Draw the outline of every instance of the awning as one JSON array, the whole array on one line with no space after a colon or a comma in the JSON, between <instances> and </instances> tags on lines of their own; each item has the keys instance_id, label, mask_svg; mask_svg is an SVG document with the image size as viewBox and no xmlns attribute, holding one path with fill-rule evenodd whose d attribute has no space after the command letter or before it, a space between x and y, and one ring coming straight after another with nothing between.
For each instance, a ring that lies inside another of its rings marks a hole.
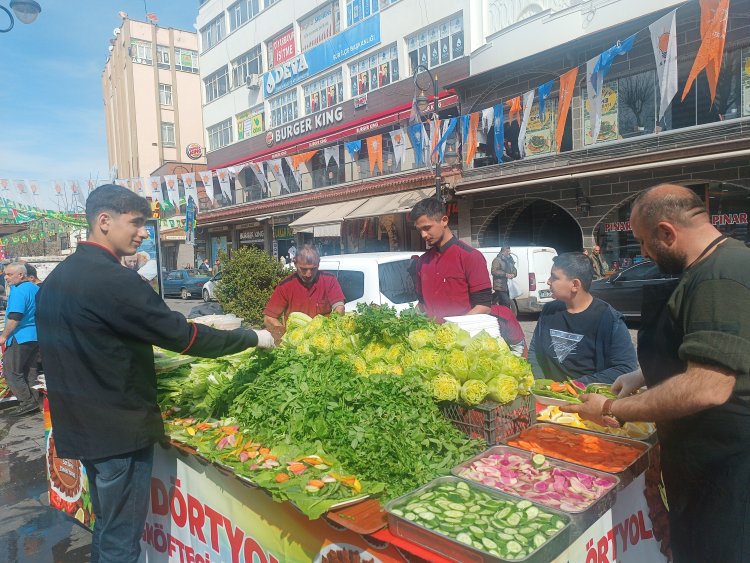
<instances>
[{"instance_id":1,"label":"awning","mask_svg":"<svg viewBox=\"0 0 750 563\"><path fill-rule=\"evenodd\" d=\"M367 201L367 199L360 199L351 201L333 204L319 206L313 209L288 225L297 232L312 232L316 236L340 236L340 227L345 217ZM323 232L327 234L318 234Z\"/></svg>"},{"instance_id":2,"label":"awning","mask_svg":"<svg viewBox=\"0 0 750 563\"><path fill-rule=\"evenodd\" d=\"M350 220L378 216L400 213L408 213L415 204L420 201L434 196L434 189L422 189L374 197L369 199L364 203L345 216L345 220Z\"/></svg>"},{"instance_id":3,"label":"awning","mask_svg":"<svg viewBox=\"0 0 750 563\"><path fill-rule=\"evenodd\" d=\"M260 215L249 217L252 219L259 221L264 221L272 218L291 215L307 212L314 208L310 207L305 207L300 209L288 210L284 210L271 213L267 213Z\"/></svg>"}]
</instances>

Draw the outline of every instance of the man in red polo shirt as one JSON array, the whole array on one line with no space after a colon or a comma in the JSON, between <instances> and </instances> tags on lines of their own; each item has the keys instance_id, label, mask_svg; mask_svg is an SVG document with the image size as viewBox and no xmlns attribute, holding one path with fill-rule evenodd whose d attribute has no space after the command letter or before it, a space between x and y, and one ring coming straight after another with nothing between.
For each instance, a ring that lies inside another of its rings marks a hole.
<instances>
[{"instance_id":1,"label":"man in red polo shirt","mask_svg":"<svg viewBox=\"0 0 750 563\"><path fill-rule=\"evenodd\" d=\"M422 238L430 248L418 259L416 271L416 289L419 300L419 307L429 316L441 322L445 317L473 314L489 314L491 305L491 285L485 258L481 253L469 245L455 238L448 224L448 218L441 202L431 198L418 202L411 211L411 217Z\"/></svg>"},{"instance_id":2,"label":"man in red polo shirt","mask_svg":"<svg viewBox=\"0 0 750 563\"><path fill-rule=\"evenodd\" d=\"M312 317L322 314L327 316L332 312L343 314L344 310L345 296L334 274L319 271L320 255L313 247L306 246L295 256L296 271L281 281L275 289L264 310L264 323L267 329L272 331L284 327L286 319L293 312L301 312Z\"/></svg>"}]
</instances>

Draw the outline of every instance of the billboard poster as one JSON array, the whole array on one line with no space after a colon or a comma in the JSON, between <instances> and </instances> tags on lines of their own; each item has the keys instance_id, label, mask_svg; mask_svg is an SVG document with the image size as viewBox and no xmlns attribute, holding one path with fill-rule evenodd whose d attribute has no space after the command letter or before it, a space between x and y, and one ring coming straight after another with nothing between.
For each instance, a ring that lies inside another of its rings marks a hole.
<instances>
[{"instance_id":1,"label":"billboard poster","mask_svg":"<svg viewBox=\"0 0 750 563\"><path fill-rule=\"evenodd\" d=\"M619 138L618 115L619 106L618 101L618 84L616 80L609 82L605 82L603 89L602 100L601 126L597 142L611 141ZM584 142L587 146L592 144L589 105L588 97L584 97Z\"/></svg>"},{"instance_id":2,"label":"billboard poster","mask_svg":"<svg viewBox=\"0 0 750 563\"><path fill-rule=\"evenodd\" d=\"M545 115L540 117L538 101L533 104L530 116L525 139L525 153L527 157L538 155L548 154L552 152L555 141L556 105L556 101L548 99L545 104Z\"/></svg>"},{"instance_id":3,"label":"billboard poster","mask_svg":"<svg viewBox=\"0 0 750 563\"><path fill-rule=\"evenodd\" d=\"M262 133L264 129L263 124L263 115L262 110L246 110L236 115L236 129L238 133L238 140L242 140L247 139Z\"/></svg>"},{"instance_id":4,"label":"billboard poster","mask_svg":"<svg viewBox=\"0 0 750 563\"><path fill-rule=\"evenodd\" d=\"M148 219L146 222L146 228L149 234L149 238L143 241L137 252L131 256L122 257L122 262L123 266L136 271L159 295L162 295L162 290L161 259L159 245L159 221L156 219Z\"/></svg>"},{"instance_id":5,"label":"billboard poster","mask_svg":"<svg viewBox=\"0 0 750 563\"><path fill-rule=\"evenodd\" d=\"M357 24L336 35L324 43L296 56L265 73L263 78L264 94L269 97L284 91L309 78L363 52L380 43L380 15L376 14L372 17Z\"/></svg>"}]
</instances>

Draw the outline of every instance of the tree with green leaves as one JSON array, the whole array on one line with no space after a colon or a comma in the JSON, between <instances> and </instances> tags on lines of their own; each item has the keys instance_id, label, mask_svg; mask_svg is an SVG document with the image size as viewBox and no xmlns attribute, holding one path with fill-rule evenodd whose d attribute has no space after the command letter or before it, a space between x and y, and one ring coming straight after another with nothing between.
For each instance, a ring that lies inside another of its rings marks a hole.
<instances>
[{"instance_id":1,"label":"tree with green leaves","mask_svg":"<svg viewBox=\"0 0 750 563\"><path fill-rule=\"evenodd\" d=\"M244 319L245 323L255 327L263 327L263 310L274 289L278 284L288 273L280 262L260 249L253 247L245 247L234 251L230 260L221 252L220 259L222 266L222 278L217 287L217 299L226 313L232 313Z\"/></svg>"}]
</instances>

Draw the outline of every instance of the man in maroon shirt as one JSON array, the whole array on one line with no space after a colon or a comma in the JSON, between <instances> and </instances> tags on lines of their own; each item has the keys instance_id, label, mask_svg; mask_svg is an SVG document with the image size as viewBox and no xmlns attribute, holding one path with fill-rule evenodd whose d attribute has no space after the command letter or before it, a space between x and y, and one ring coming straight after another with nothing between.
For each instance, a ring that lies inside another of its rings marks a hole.
<instances>
[{"instance_id":1,"label":"man in maroon shirt","mask_svg":"<svg viewBox=\"0 0 750 563\"><path fill-rule=\"evenodd\" d=\"M320 257L318 252L313 247L305 246L295 257L296 272L283 279L275 289L264 310L264 323L267 329L273 331L285 326L286 318L293 312L301 312L312 317L320 314L328 315L332 312L343 314L344 310L345 297L337 279L334 274L319 271Z\"/></svg>"},{"instance_id":2,"label":"man in maroon shirt","mask_svg":"<svg viewBox=\"0 0 750 563\"><path fill-rule=\"evenodd\" d=\"M485 258L479 251L455 238L448 224L448 218L441 203L433 198L420 201L411 211L411 217L422 238L430 248L418 259L416 271L416 289L419 301L419 307L429 316L441 321L448 316L457 316L471 314L489 314L491 305L491 285Z\"/></svg>"}]
</instances>

